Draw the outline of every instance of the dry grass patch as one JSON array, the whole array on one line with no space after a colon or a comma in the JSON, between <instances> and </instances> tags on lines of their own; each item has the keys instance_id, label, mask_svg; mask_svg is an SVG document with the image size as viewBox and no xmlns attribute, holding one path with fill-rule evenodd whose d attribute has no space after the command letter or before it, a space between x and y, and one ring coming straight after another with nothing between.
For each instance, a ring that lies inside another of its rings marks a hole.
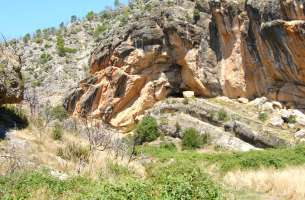
<instances>
[{"instance_id":1,"label":"dry grass patch","mask_svg":"<svg viewBox=\"0 0 305 200\"><path fill-rule=\"evenodd\" d=\"M300 167L291 167L284 169L279 170L271 169L264 169L253 171L239 171L229 172L224 178L224 182L232 186L237 190L248 189L269 194L273 196L277 196L276 200L277 199L288 200L301 200L305 199L305 166Z\"/></svg>"},{"instance_id":2,"label":"dry grass patch","mask_svg":"<svg viewBox=\"0 0 305 200\"><path fill-rule=\"evenodd\" d=\"M145 169L138 161L127 162L130 160L126 157L122 158L120 157L116 159L112 152L107 151L89 150L89 143L87 139L79 135L65 131L63 132L63 136L61 140L54 140L52 136L52 129L40 129L33 127L26 129L12 132L12 141L4 141L0 143L2 149L6 149L11 142L22 141L26 144L24 148L17 147L18 155L28 161L32 164L31 169L45 167L69 175L83 175L95 179L99 179L102 173L105 177L107 174L107 161L112 159L116 163L133 171L139 176L141 177L145 176ZM3 166L0 166L0 173L8 170L2 170ZM1 154L1 149L0 150L0 156Z\"/></svg>"}]
</instances>

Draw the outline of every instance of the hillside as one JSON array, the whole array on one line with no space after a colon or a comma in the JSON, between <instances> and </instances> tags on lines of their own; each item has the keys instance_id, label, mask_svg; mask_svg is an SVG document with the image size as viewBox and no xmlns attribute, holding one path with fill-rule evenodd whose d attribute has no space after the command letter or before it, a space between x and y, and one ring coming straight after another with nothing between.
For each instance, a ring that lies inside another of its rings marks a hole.
<instances>
[{"instance_id":1,"label":"hillside","mask_svg":"<svg viewBox=\"0 0 305 200\"><path fill-rule=\"evenodd\" d=\"M185 0L180 2L149 1L142 8L128 11L128 23L118 27L113 26L92 53L90 60L90 77L80 82L79 86L66 100L66 106L70 113L79 116L88 116L100 118L114 126L124 128L132 126L140 115L147 109L152 107L155 103L170 96L182 96L183 91L193 91L197 97L205 97L226 96L230 98L237 98L244 97L250 99L265 96L271 100L279 101L288 107L304 108L304 53L304 15L303 4L298 1L192 1Z\"/></svg>"},{"instance_id":2,"label":"hillside","mask_svg":"<svg viewBox=\"0 0 305 200\"><path fill-rule=\"evenodd\" d=\"M116 1L114 10L107 9L98 13L89 12L82 20L73 15L69 23L63 23L57 28L49 28L35 31L34 35L27 34L22 38L3 43L0 52L0 199L95 199L132 200L136 199L155 200L223 200L297 200L304 199L305 133L305 2L300 0L131 0L127 6Z\"/></svg>"},{"instance_id":3,"label":"hillside","mask_svg":"<svg viewBox=\"0 0 305 200\"><path fill-rule=\"evenodd\" d=\"M26 87L31 92L35 88L40 103L44 103L48 100L52 102L52 104L60 104L67 91L74 86L77 86L78 82L86 77L89 69L88 62L89 57L92 50L98 43L99 35L104 33L108 29L101 29L104 22L104 16L114 11L104 11L100 13L89 12L86 17L82 19L72 16L70 22L66 23L61 23L58 28L53 27L35 31L35 33L31 35L27 34L22 38L18 40L14 40L10 41L10 44L15 47L17 51L22 57L23 64L22 71ZM118 21L112 18L113 22ZM112 21L107 21L107 23L111 23Z\"/></svg>"}]
</instances>

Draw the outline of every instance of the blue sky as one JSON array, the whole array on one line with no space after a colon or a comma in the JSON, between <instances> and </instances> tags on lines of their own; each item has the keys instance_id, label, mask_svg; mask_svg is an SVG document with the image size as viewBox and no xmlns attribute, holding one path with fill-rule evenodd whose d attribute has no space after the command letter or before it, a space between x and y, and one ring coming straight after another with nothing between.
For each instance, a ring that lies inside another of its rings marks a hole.
<instances>
[{"instance_id":1,"label":"blue sky","mask_svg":"<svg viewBox=\"0 0 305 200\"><path fill-rule=\"evenodd\" d=\"M0 0L0 32L6 37L10 39L22 36L27 33L33 33L35 30L54 26L58 26L62 22L68 22L73 14L74 15L81 17L85 16L88 12L92 10L98 12L102 10L107 6L113 6L115 0ZM122 3L127 3L127 0L121 0Z\"/></svg>"}]
</instances>

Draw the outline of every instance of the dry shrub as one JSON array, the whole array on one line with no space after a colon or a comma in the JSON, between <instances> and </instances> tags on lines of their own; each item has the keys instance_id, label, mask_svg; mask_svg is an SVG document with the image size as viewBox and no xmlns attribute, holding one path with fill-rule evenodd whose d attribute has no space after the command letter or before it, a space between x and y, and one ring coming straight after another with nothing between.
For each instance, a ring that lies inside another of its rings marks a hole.
<instances>
[{"instance_id":1,"label":"dry shrub","mask_svg":"<svg viewBox=\"0 0 305 200\"><path fill-rule=\"evenodd\" d=\"M305 167L292 167L288 168L279 170L271 169L265 169L253 171L237 171L228 173L224 178L225 182L239 190L242 189L249 189L269 194L274 196L278 196L280 199L291 200L298 200L305 199L305 175Z\"/></svg>"},{"instance_id":2,"label":"dry shrub","mask_svg":"<svg viewBox=\"0 0 305 200\"><path fill-rule=\"evenodd\" d=\"M57 155L62 158L66 160L70 160L75 162L80 161L88 162L89 161L90 151L88 147L81 145L78 144L73 142L74 143L68 143L65 147L61 148L63 147L58 148Z\"/></svg>"}]
</instances>

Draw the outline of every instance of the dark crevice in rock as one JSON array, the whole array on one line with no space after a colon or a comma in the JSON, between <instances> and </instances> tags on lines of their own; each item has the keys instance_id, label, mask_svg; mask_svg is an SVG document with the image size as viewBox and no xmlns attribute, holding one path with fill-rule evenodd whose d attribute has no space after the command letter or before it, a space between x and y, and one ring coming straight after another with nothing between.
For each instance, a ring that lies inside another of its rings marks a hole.
<instances>
[{"instance_id":1,"label":"dark crevice in rock","mask_svg":"<svg viewBox=\"0 0 305 200\"><path fill-rule=\"evenodd\" d=\"M114 97L117 98L123 97L124 96L127 84L127 81L128 79L126 75L122 75L117 82L116 86L117 84L117 86Z\"/></svg>"},{"instance_id":2,"label":"dark crevice in rock","mask_svg":"<svg viewBox=\"0 0 305 200\"><path fill-rule=\"evenodd\" d=\"M90 88L87 92L87 93L84 97L83 99L82 97L80 104L82 108L82 113L80 114L84 117L90 113L91 112L93 103L96 97L97 93L99 89L98 87L90 87Z\"/></svg>"}]
</instances>

